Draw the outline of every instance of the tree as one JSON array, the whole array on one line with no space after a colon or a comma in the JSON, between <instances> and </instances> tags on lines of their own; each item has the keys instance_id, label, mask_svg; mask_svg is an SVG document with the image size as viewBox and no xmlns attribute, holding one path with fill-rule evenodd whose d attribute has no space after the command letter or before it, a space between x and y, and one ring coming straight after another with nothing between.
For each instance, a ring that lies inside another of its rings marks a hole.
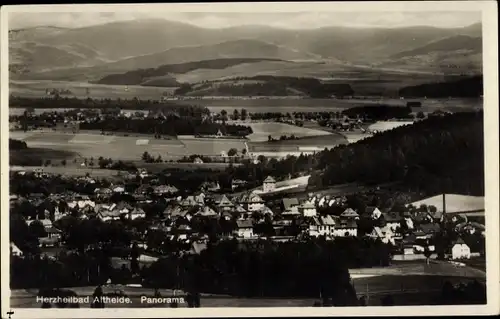
<instances>
[{"instance_id":1,"label":"tree","mask_svg":"<svg viewBox=\"0 0 500 319\"><path fill-rule=\"evenodd\" d=\"M61 165L66 166L67 162L66 163L66 159L64 159L61 161Z\"/></svg>"},{"instance_id":2,"label":"tree","mask_svg":"<svg viewBox=\"0 0 500 319\"><path fill-rule=\"evenodd\" d=\"M239 118L239 113L237 109L234 109L233 114L233 120L238 120Z\"/></svg>"},{"instance_id":3,"label":"tree","mask_svg":"<svg viewBox=\"0 0 500 319\"><path fill-rule=\"evenodd\" d=\"M35 236L39 238L41 237L45 237L47 234L43 225L39 220L35 220L29 225L29 229L31 233Z\"/></svg>"},{"instance_id":4,"label":"tree","mask_svg":"<svg viewBox=\"0 0 500 319\"><path fill-rule=\"evenodd\" d=\"M151 156L150 155L146 150L142 155L142 157L141 157L143 161L147 161L149 160Z\"/></svg>"},{"instance_id":5,"label":"tree","mask_svg":"<svg viewBox=\"0 0 500 319\"><path fill-rule=\"evenodd\" d=\"M220 113L223 118L223 119L227 119L227 111L223 109Z\"/></svg>"},{"instance_id":6,"label":"tree","mask_svg":"<svg viewBox=\"0 0 500 319\"><path fill-rule=\"evenodd\" d=\"M245 148L243 148L241 152L243 154L241 155L246 155L247 153L247 149Z\"/></svg>"},{"instance_id":7,"label":"tree","mask_svg":"<svg viewBox=\"0 0 500 319\"><path fill-rule=\"evenodd\" d=\"M244 120L242 121L246 120L246 119L248 115L248 114L247 110L243 108L241 111L240 116L241 120Z\"/></svg>"},{"instance_id":8,"label":"tree","mask_svg":"<svg viewBox=\"0 0 500 319\"><path fill-rule=\"evenodd\" d=\"M430 258L432 254L432 253L428 245L427 244L424 250L424 255L426 258L426 263L428 266L430 262Z\"/></svg>"},{"instance_id":9,"label":"tree","mask_svg":"<svg viewBox=\"0 0 500 319\"><path fill-rule=\"evenodd\" d=\"M238 152L236 148L232 148L228 151L227 155L228 153L228 156L233 156L237 155Z\"/></svg>"}]
</instances>

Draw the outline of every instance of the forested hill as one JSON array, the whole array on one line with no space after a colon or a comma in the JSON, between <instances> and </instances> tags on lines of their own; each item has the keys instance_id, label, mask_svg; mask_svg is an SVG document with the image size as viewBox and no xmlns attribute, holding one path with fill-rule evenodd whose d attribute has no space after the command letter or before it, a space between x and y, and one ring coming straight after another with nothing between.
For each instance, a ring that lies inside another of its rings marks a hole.
<instances>
[{"instance_id":1,"label":"forested hill","mask_svg":"<svg viewBox=\"0 0 500 319\"><path fill-rule=\"evenodd\" d=\"M475 76L453 81L437 83L422 84L415 86L411 86L400 89L399 96L408 97L420 97L439 98L456 97L467 98L480 97L483 93L483 76Z\"/></svg>"},{"instance_id":2,"label":"forested hill","mask_svg":"<svg viewBox=\"0 0 500 319\"><path fill-rule=\"evenodd\" d=\"M320 154L318 168L325 169L320 177L311 178L309 182L311 186L325 186L355 182L362 183L380 183L401 181L410 188L429 194L436 194L445 192L467 194L480 196L484 194L484 165L483 116L482 112L457 113L445 116L432 117L409 126L404 126L377 134L372 137L353 144L338 147Z\"/></svg>"},{"instance_id":3,"label":"forested hill","mask_svg":"<svg viewBox=\"0 0 500 319\"><path fill-rule=\"evenodd\" d=\"M174 92L177 95L189 95L196 96L200 95L209 96L287 96L291 95L296 96L307 96L313 98L329 98L333 95L340 97L354 95L352 87L347 83L325 83L320 80L315 78L284 76L262 75L248 77L237 77L213 81L206 81L202 83L192 84L184 84Z\"/></svg>"}]
</instances>

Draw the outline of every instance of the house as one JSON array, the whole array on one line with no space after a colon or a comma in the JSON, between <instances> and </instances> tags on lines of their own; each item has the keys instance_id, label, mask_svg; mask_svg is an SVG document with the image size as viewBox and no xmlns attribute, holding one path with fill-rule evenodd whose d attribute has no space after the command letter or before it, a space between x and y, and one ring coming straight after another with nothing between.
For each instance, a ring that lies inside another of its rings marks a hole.
<instances>
[{"instance_id":1,"label":"house","mask_svg":"<svg viewBox=\"0 0 500 319\"><path fill-rule=\"evenodd\" d=\"M288 217L299 216L301 214L299 210L299 206L292 206L288 209L283 211L282 214L283 217Z\"/></svg>"},{"instance_id":2,"label":"house","mask_svg":"<svg viewBox=\"0 0 500 319\"><path fill-rule=\"evenodd\" d=\"M282 201L281 205L281 209L284 211L290 211L293 207L297 207L299 206L299 202L297 198L283 198Z\"/></svg>"},{"instance_id":3,"label":"house","mask_svg":"<svg viewBox=\"0 0 500 319\"><path fill-rule=\"evenodd\" d=\"M330 216L328 214L327 216L313 217L312 222L309 226L309 227L308 231L310 236L314 237L321 236L328 236L333 235L335 223L334 219Z\"/></svg>"},{"instance_id":4,"label":"house","mask_svg":"<svg viewBox=\"0 0 500 319\"><path fill-rule=\"evenodd\" d=\"M198 164L202 164L204 163L202 159L200 157L196 157L193 161L193 163Z\"/></svg>"},{"instance_id":5,"label":"house","mask_svg":"<svg viewBox=\"0 0 500 319\"><path fill-rule=\"evenodd\" d=\"M275 191L276 187L276 182L274 178L270 176L268 176L263 182L263 191L264 193L271 192Z\"/></svg>"},{"instance_id":6,"label":"house","mask_svg":"<svg viewBox=\"0 0 500 319\"><path fill-rule=\"evenodd\" d=\"M382 215L382 212L376 207L370 206L366 208L365 213L364 215L374 220L378 220Z\"/></svg>"},{"instance_id":7,"label":"house","mask_svg":"<svg viewBox=\"0 0 500 319\"><path fill-rule=\"evenodd\" d=\"M220 210L224 211L228 210L232 210L235 206L227 197L226 195L223 195L218 204L219 205L217 205Z\"/></svg>"},{"instance_id":8,"label":"house","mask_svg":"<svg viewBox=\"0 0 500 319\"><path fill-rule=\"evenodd\" d=\"M332 235L338 237L346 237L353 236L353 237L357 236L357 223L355 219L346 219L340 218L336 221L336 225L333 231Z\"/></svg>"},{"instance_id":9,"label":"house","mask_svg":"<svg viewBox=\"0 0 500 319\"><path fill-rule=\"evenodd\" d=\"M125 190L124 186L117 186L113 188L113 192L116 193L121 193L125 192Z\"/></svg>"},{"instance_id":10,"label":"house","mask_svg":"<svg viewBox=\"0 0 500 319\"><path fill-rule=\"evenodd\" d=\"M317 215L317 211L315 205L310 201L306 201L300 205L298 210L303 216L308 217L312 217Z\"/></svg>"},{"instance_id":11,"label":"house","mask_svg":"<svg viewBox=\"0 0 500 319\"><path fill-rule=\"evenodd\" d=\"M218 215L215 211L208 206L204 206L204 207L199 209L195 216L198 216L210 218L217 217Z\"/></svg>"},{"instance_id":12,"label":"house","mask_svg":"<svg viewBox=\"0 0 500 319\"><path fill-rule=\"evenodd\" d=\"M350 219L348 220L355 219L359 219L359 215L356 211L351 208L348 208L344 210L342 214L340 214L341 219Z\"/></svg>"},{"instance_id":13,"label":"house","mask_svg":"<svg viewBox=\"0 0 500 319\"><path fill-rule=\"evenodd\" d=\"M403 216L398 212L389 212L387 213L383 213L382 215L387 226L390 227L393 232L396 232L397 229L401 227L401 223L403 219Z\"/></svg>"},{"instance_id":14,"label":"house","mask_svg":"<svg viewBox=\"0 0 500 319\"><path fill-rule=\"evenodd\" d=\"M240 204L249 211L253 212L261 210L264 206L265 203L263 199L257 194L252 192L253 193L248 194L244 194L239 200Z\"/></svg>"},{"instance_id":15,"label":"house","mask_svg":"<svg viewBox=\"0 0 500 319\"><path fill-rule=\"evenodd\" d=\"M129 212L128 217L131 221L132 220L139 218L144 218L146 217L146 213L145 212L142 208L137 208L137 207L135 208Z\"/></svg>"},{"instance_id":16,"label":"house","mask_svg":"<svg viewBox=\"0 0 500 319\"><path fill-rule=\"evenodd\" d=\"M372 232L368 234L368 237L376 239L380 239L383 243L390 243L394 245L395 244L393 231L388 226L380 227L377 226L373 228Z\"/></svg>"},{"instance_id":17,"label":"house","mask_svg":"<svg viewBox=\"0 0 500 319\"><path fill-rule=\"evenodd\" d=\"M237 225L237 229L235 231L235 235L242 238L249 238L253 237L253 225L251 221L252 220L238 220L236 221Z\"/></svg>"},{"instance_id":18,"label":"house","mask_svg":"<svg viewBox=\"0 0 500 319\"><path fill-rule=\"evenodd\" d=\"M459 238L459 239L455 241L451 249L452 260L453 259L470 259L471 255L471 251L469 246L464 242L462 238Z\"/></svg>"},{"instance_id":19,"label":"house","mask_svg":"<svg viewBox=\"0 0 500 319\"><path fill-rule=\"evenodd\" d=\"M45 229L47 234L47 236L46 237L50 239L56 238L60 238L62 233L62 231L53 226L51 226Z\"/></svg>"},{"instance_id":20,"label":"house","mask_svg":"<svg viewBox=\"0 0 500 319\"><path fill-rule=\"evenodd\" d=\"M160 185L153 188L154 195L155 194L161 196L161 195L170 194L174 194L178 192L178 190L176 187L169 185Z\"/></svg>"}]
</instances>

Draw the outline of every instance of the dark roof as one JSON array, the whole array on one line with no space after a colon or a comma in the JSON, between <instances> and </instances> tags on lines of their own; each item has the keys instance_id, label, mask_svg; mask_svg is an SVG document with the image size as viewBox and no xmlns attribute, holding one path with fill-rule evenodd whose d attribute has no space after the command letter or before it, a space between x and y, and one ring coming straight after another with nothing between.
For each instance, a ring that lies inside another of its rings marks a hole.
<instances>
[{"instance_id":1,"label":"dark roof","mask_svg":"<svg viewBox=\"0 0 500 319\"><path fill-rule=\"evenodd\" d=\"M285 210L287 210L291 208L293 206L298 206L299 204L299 202L297 198L283 198L282 202Z\"/></svg>"},{"instance_id":2,"label":"dark roof","mask_svg":"<svg viewBox=\"0 0 500 319\"><path fill-rule=\"evenodd\" d=\"M426 234L430 234L434 233L439 232L440 228L439 224L433 223L430 223L426 224L422 224L418 227Z\"/></svg>"},{"instance_id":3,"label":"dark roof","mask_svg":"<svg viewBox=\"0 0 500 319\"><path fill-rule=\"evenodd\" d=\"M269 176L262 182L267 183L274 183L277 181L271 176Z\"/></svg>"},{"instance_id":4,"label":"dark roof","mask_svg":"<svg viewBox=\"0 0 500 319\"><path fill-rule=\"evenodd\" d=\"M237 220L236 223L238 228L253 228L253 225L251 220Z\"/></svg>"},{"instance_id":5,"label":"dark roof","mask_svg":"<svg viewBox=\"0 0 500 319\"><path fill-rule=\"evenodd\" d=\"M398 212L389 212L387 213L383 213L382 215L384 218L386 222L398 222L402 220L403 218L402 214L401 214Z\"/></svg>"}]
</instances>

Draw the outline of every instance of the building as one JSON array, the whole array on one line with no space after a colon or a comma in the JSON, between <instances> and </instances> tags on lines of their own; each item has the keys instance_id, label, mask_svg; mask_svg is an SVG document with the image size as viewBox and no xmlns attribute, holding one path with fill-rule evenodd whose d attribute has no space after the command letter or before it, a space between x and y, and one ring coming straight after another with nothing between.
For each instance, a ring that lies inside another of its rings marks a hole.
<instances>
[{"instance_id":1,"label":"building","mask_svg":"<svg viewBox=\"0 0 500 319\"><path fill-rule=\"evenodd\" d=\"M218 203L218 205L217 205L220 210L225 211L231 210L236 206L228 199L229 198L225 195L224 194Z\"/></svg>"},{"instance_id":2,"label":"building","mask_svg":"<svg viewBox=\"0 0 500 319\"><path fill-rule=\"evenodd\" d=\"M331 216L327 215L328 216L313 217L312 223L309 225L309 229L308 231L310 236L314 237L321 236L331 236L334 234L335 226L335 222L333 218Z\"/></svg>"},{"instance_id":3,"label":"building","mask_svg":"<svg viewBox=\"0 0 500 319\"><path fill-rule=\"evenodd\" d=\"M339 216L343 219L359 219L359 214L351 208L348 208Z\"/></svg>"},{"instance_id":4,"label":"building","mask_svg":"<svg viewBox=\"0 0 500 319\"><path fill-rule=\"evenodd\" d=\"M244 208L251 212L259 211L263 209L265 205L264 201L259 195L254 193L250 193L249 195L245 194L241 197L239 202L243 207Z\"/></svg>"},{"instance_id":5,"label":"building","mask_svg":"<svg viewBox=\"0 0 500 319\"><path fill-rule=\"evenodd\" d=\"M299 206L299 211L303 216L308 217L312 217L317 215L317 211L315 206L312 202L308 201L306 201Z\"/></svg>"},{"instance_id":6,"label":"building","mask_svg":"<svg viewBox=\"0 0 500 319\"><path fill-rule=\"evenodd\" d=\"M268 176L263 182L263 189L264 193L271 192L275 191L276 187L276 182L274 178L270 176Z\"/></svg>"},{"instance_id":7,"label":"building","mask_svg":"<svg viewBox=\"0 0 500 319\"><path fill-rule=\"evenodd\" d=\"M202 159L198 157L196 157L193 162L193 163L198 164L202 164L204 163Z\"/></svg>"},{"instance_id":8,"label":"building","mask_svg":"<svg viewBox=\"0 0 500 319\"><path fill-rule=\"evenodd\" d=\"M394 231L393 233L389 226L388 228L387 226L381 227L375 226L372 231L369 235L367 236L375 239L379 239L384 243L390 243L394 245L395 244L394 237Z\"/></svg>"},{"instance_id":9,"label":"building","mask_svg":"<svg viewBox=\"0 0 500 319\"><path fill-rule=\"evenodd\" d=\"M336 225L334 230L333 232L333 236L340 237L347 237L351 236L356 237L357 235L357 223L355 219L345 219L341 217L336 221Z\"/></svg>"},{"instance_id":10,"label":"building","mask_svg":"<svg viewBox=\"0 0 500 319\"><path fill-rule=\"evenodd\" d=\"M299 202L297 198L284 198L282 199L281 208L283 212L291 211L294 207L297 208L299 207Z\"/></svg>"},{"instance_id":11,"label":"building","mask_svg":"<svg viewBox=\"0 0 500 319\"><path fill-rule=\"evenodd\" d=\"M249 238L253 237L253 225L251 221L252 220L238 220L236 221L237 225L237 229L235 231L235 235L242 238Z\"/></svg>"},{"instance_id":12,"label":"building","mask_svg":"<svg viewBox=\"0 0 500 319\"><path fill-rule=\"evenodd\" d=\"M464 242L462 238L459 238L453 245L451 249L451 254L452 259L470 259L471 255L471 251L469 246Z\"/></svg>"},{"instance_id":13,"label":"building","mask_svg":"<svg viewBox=\"0 0 500 319\"><path fill-rule=\"evenodd\" d=\"M390 227L393 232L394 232L401 227L401 223L403 219L403 216L398 212L390 212L382 214L387 226Z\"/></svg>"}]
</instances>

